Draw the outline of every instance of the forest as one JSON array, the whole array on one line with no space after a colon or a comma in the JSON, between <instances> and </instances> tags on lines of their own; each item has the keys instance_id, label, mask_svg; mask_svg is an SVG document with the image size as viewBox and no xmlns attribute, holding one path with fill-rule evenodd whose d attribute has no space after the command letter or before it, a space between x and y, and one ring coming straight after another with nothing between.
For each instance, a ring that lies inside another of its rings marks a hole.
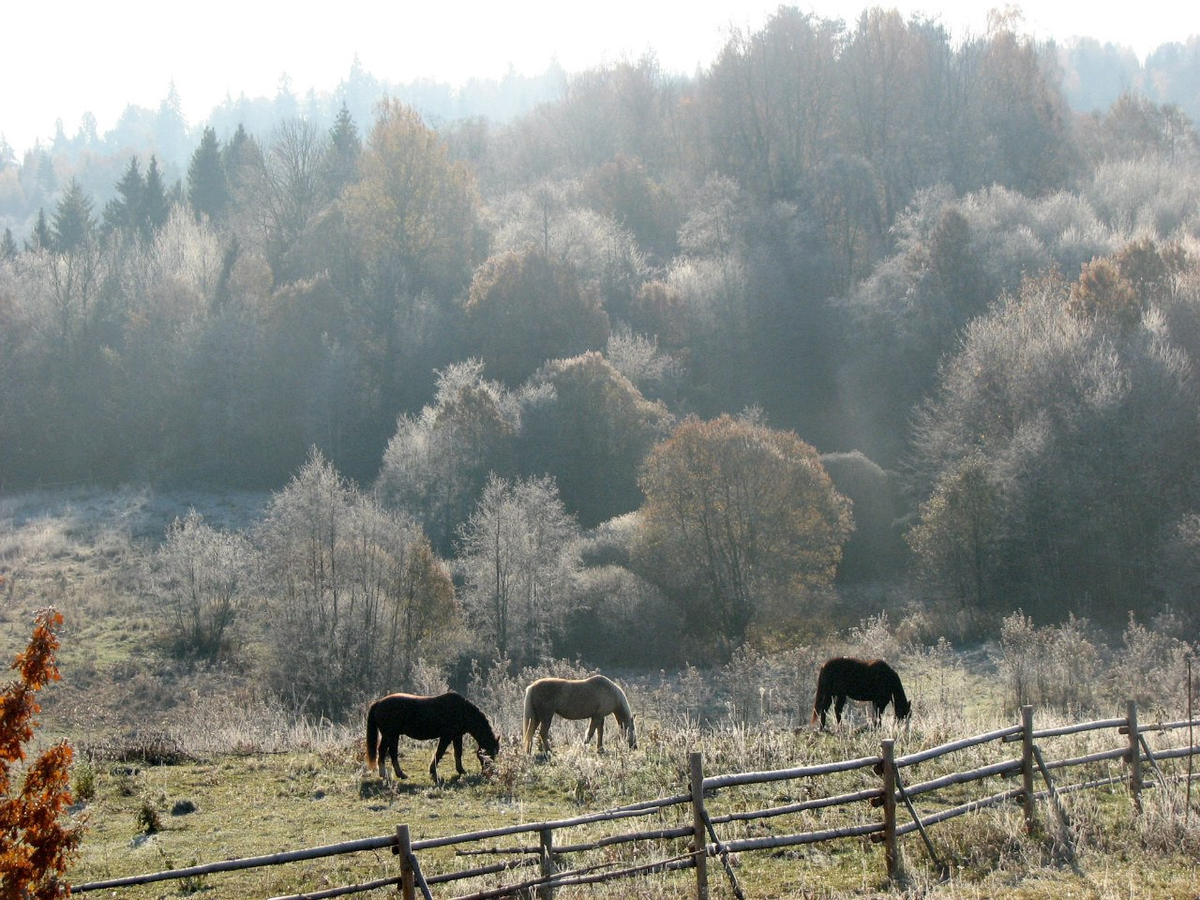
<instances>
[{"instance_id":1,"label":"forest","mask_svg":"<svg viewBox=\"0 0 1200 900\"><path fill-rule=\"evenodd\" d=\"M824 628L889 611L963 638L994 632L1016 609L1044 624L1085 620L1119 634L1131 619L1175 623L1179 638L1196 638L1200 550L1200 143L1195 123L1200 43L1165 46L1142 67L1126 53L1084 41L1065 49L1027 37L1017 16L996 16L987 34L955 42L939 24L874 7L849 24L782 6L760 30L734 33L710 67L687 78L663 73L651 55L586 71L406 100L357 68L336 96L230 104L189 132L171 96L156 113L131 109L114 136L87 129L0 163L0 491L66 484L179 486L272 492L253 528L221 530L196 511L180 517L147 555L145 576L179 657L220 659L252 607L273 610L268 650L283 659L311 653L313 708L338 712L379 684L408 683L420 665L563 658L636 666L728 661L743 648L788 648Z\"/></svg>"}]
</instances>

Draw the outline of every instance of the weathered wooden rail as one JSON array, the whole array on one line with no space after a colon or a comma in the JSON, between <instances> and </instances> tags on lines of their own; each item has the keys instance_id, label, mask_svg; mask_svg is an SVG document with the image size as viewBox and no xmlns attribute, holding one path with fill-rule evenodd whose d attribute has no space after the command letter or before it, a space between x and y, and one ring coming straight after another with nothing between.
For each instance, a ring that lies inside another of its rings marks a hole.
<instances>
[{"instance_id":1,"label":"weathered wooden rail","mask_svg":"<svg viewBox=\"0 0 1200 900\"><path fill-rule=\"evenodd\" d=\"M415 900L418 892L432 900L432 889L472 879L522 877L459 896L455 900L481 900L536 892L541 900L549 900L556 888L686 869L695 870L695 897L705 900L709 895L707 859L719 858L738 898L744 897L728 856L854 837L884 844L884 864L890 877L896 875L900 865L899 838L918 831L935 865L941 866L929 827L997 804L1021 803L1027 830L1034 830L1038 801L1048 800L1070 847L1068 816L1061 798L1068 793L1124 783L1136 812L1141 810L1141 792L1156 783L1143 780L1143 764L1150 764L1161 786L1168 781L1159 764L1188 756L1187 780L1190 788L1191 757L1200 752L1190 739L1197 720L1139 725L1136 705L1129 702L1124 716L1039 730L1034 727L1032 707L1022 707L1020 724L899 756L894 754L894 740L882 740L879 755L779 770L704 776L702 754L691 754L688 792L581 816L415 840L402 823L393 834L301 850L74 885L72 893L84 893L387 848L400 857L399 875L274 900L337 897L397 885L404 900ZM808 796L785 804L710 814L707 799L732 795L738 788L787 781L808 782L807 793L816 779L831 775L850 776L860 771L867 781L861 788L826 796ZM847 823L832 827L721 840L717 829L834 808L859 811ZM999 749L1019 741L1021 754L907 785L904 774L919 764L990 744ZM1085 732L1113 732L1120 746L1076 757L1045 760L1039 742ZM921 814L917 804L935 799L938 793L993 777L1020 778L1020 784ZM563 869L564 857L635 843L649 843L661 849L659 859L633 863L594 860ZM690 805L691 817L677 811L675 822L555 843L556 837L592 827L663 816L665 810ZM455 860L489 856L500 861L424 874L418 859L436 848L455 847ZM1119 761L1123 773L1058 785L1052 773ZM1151 750L1147 735L1168 733L1188 728L1188 744ZM499 847L497 839L535 835L536 842ZM862 810L880 810L865 819Z\"/></svg>"}]
</instances>

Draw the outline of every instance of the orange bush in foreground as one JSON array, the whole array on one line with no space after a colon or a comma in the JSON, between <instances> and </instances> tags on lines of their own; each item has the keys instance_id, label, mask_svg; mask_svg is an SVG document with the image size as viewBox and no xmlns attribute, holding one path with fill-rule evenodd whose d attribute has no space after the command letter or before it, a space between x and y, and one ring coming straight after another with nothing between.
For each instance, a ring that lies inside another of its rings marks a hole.
<instances>
[{"instance_id":1,"label":"orange bush in foreground","mask_svg":"<svg viewBox=\"0 0 1200 900\"><path fill-rule=\"evenodd\" d=\"M12 793L12 766L26 759L25 745L30 741L39 722L34 718L40 710L34 694L51 681L60 679L54 655L60 644L54 630L63 624L63 615L52 607L37 612L34 631L27 649L16 658L11 667L19 676L0 690L0 900L23 898L54 898L68 896L71 890L62 877L71 856L76 852L82 836L81 826L64 821L64 809L71 803L70 766L74 753L65 740L52 746L26 767L20 793Z\"/></svg>"}]
</instances>

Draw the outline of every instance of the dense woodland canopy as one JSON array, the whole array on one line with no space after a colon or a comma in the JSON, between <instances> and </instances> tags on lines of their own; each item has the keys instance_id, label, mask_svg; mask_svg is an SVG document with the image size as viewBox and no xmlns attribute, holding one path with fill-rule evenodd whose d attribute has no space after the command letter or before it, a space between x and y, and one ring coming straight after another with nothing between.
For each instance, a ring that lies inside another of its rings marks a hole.
<instances>
[{"instance_id":1,"label":"dense woodland canopy","mask_svg":"<svg viewBox=\"0 0 1200 900\"><path fill-rule=\"evenodd\" d=\"M683 645L694 660L802 634L804 611L874 614L879 597L917 596L962 628L1018 607L1053 620L1075 614L1113 625L1174 606L1190 611L1200 560L1200 146L1191 110L1168 97L1200 97L1200 43L1164 47L1144 63L1086 41L1061 49L1025 37L1019 20L996 16L988 34L954 42L941 26L876 7L849 24L782 7L759 31L734 34L709 68L689 78L666 76L651 58L494 88L494 115L463 107L489 93L477 84L444 100L441 118L417 112L439 98L399 99L357 68L335 98L228 104L191 134L171 96L155 115L131 110L114 135L81 134L0 162L0 405L0 486L129 481L282 490L250 548L212 545L202 521L179 523L165 549L212 553L236 574L248 553L272 551L277 599L291 611L275 638L289 654L347 587L303 580L294 555L352 552L299 534L305 516L345 517L357 547L389 548L392 579L352 556L361 616L389 618L396 666L429 656L430 623L466 622L474 640L503 655L622 654L606 603L651 624L683 616ZM216 653L224 626L218 619L179 640ZM326 667L350 664L333 635ZM212 613L238 589L213 587ZM649 640L645 662L669 651ZM537 101L517 108L508 87Z\"/></svg>"}]
</instances>

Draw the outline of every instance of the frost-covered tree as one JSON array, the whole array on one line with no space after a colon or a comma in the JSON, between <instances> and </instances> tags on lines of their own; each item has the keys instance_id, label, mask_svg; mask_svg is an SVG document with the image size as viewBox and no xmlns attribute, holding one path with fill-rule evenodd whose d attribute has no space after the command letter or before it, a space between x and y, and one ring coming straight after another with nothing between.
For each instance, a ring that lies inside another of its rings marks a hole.
<instances>
[{"instance_id":1,"label":"frost-covered tree","mask_svg":"<svg viewBox=\"0 0 1200 900\"><path fill-rule=\"evenodd\" d=\"M267 643L273 653L270 683L313 712L338 717L369 694L395 689L419 661L411 653L436 664L454 650L457 608L449 571L434 560L420 532L406 516L385 510L338 474L331 464L315 451L285 489L274 497L255 534L262 558L263 590L268 616Z\"/></svg>"},{"instance_id":2,"label":"frost-covered tree","mask_svg":"<svg viewBox=\"0 0 1200 900\"><path fill-rule=\"evenodd\" d=\"M1194 463L1200 444L1195 415L1200 393L1188 345L1196 298L1121 283L1120 262L1143 258L1144 250L1128 250L1103 271L1091 266L1076 283L1052 277L1029 281L999 309L969 325L961 351L946 365L937 397L922 411L915 441L926 500L912 538L921 563L950 596L990 608L1019 606L1040 618L1061 618L1069 612L1108 624L1120 621L1129 608L1151 608L1160 602L1153 580L1170 529L1200 498Z\"/></svg>"},{"instance_id":3,"label":"frost-covered tree","mask_svg":"<svg viewBox=\"0 0 1200 900\"><path fill-rule=\"evenodd\" d=\"M569 607L574 576L579 566L578 526L560 500L552 477L513 480L491 477L474 512L461 528L459 560L464 580L462 600L478 642L500 656L532 662L553 656L555 642L561 633Z\"/></svg>"},{"instance_id":4,"label":"frost-covered tree","mask_svg":"<svg viewBox=\"0 0 1200 900\"><path fill-rule=\"evenodd\" d=\"M239 533L218 531L207 524L194 509L183 518L176 520L168 529L166 539L148 561L152 598L162 612L168 640L176 654L214 660L231 649L231 637L251 596L254 556L249 541Z\"/></svg>"}]
</instances>

